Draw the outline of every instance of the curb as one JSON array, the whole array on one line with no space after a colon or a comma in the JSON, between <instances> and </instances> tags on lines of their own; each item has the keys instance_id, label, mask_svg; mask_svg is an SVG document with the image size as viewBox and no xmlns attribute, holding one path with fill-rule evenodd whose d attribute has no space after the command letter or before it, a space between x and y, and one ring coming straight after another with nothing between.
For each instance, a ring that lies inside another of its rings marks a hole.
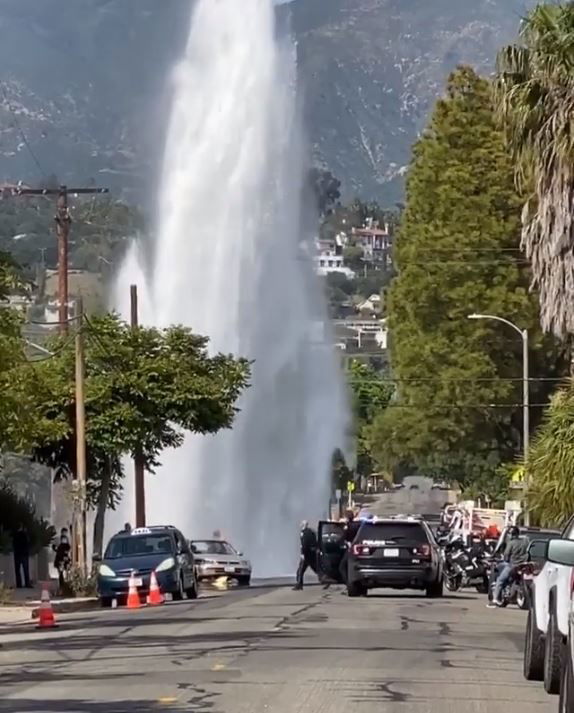
<instances>
[{"instance_id":1,"label":"curb","mask_svg":"<svg viewBox=\"0 0 574 713\"><path fill-rule=\"evenodd\" d=\"M51 603L54 614L58 614L73 613L97 608L99 603L97 598L92 598L78 601L62 602L52 601ZM39 606L34 606L31 611L31 618L36 620L39 616Z\"/></svg>"}]
</instances>

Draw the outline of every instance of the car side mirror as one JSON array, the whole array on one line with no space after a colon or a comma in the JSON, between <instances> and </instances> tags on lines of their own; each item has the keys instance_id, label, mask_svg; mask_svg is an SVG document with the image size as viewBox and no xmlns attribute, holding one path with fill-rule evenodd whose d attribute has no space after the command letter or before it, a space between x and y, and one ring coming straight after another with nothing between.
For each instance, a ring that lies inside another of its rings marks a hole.
<instances>
[{"instance_id":1,"label":"car side mirror","mask_svg":"<svg viewBox=\"0 0 574 713\"><path fill-rule=\"evenodd\" d=\"M547 544L546 559L551 562L568 566L574 566L574 541L565 539L551 539Z\"/></svg>"},{"instance_id":2,"label":"car side mirror","mask_svg":"<svg viewBox=\"0 0 574 713\"><path fill-rule=\"evenodd\" d=\"M92 557L92 561L95 563L101 562L102 560L102 558L101 554L96 552L97 553L94 553Z\"/></svg>"}]
</instances>

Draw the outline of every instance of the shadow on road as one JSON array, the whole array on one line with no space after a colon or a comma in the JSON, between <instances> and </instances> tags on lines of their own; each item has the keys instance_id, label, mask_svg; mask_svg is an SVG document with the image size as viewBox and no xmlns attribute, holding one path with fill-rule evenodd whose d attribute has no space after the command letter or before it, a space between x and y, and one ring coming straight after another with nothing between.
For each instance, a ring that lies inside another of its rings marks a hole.
<instances>
[{"instance_id":1,"label":"shadow on road","mask_svg":"<svg viewBox=\"0 0 574 713\"><path fill-rule=\"evenodd\" d=\"M133 700L115 701L99 701L81 700L73 701L66 699L49 701L28 699L6 700L0 701L0 713L157 713L161 710L169 709L170 713L189 713L189 711L219 713L213 706L213 701L201 700L205 697L199 692L198 696L190 698L185 702L174 702L162 705L160 701Z\"/></svg>"}]
</instances>

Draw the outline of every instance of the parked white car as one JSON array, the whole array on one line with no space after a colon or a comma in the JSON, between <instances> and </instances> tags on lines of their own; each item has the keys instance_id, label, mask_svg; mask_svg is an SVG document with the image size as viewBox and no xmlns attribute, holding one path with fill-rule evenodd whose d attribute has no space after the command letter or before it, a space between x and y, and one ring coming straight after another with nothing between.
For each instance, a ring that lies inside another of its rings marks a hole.
<instances>
[{"instance_id":1,"label":"parked white car","mask_svg":"<svg viewBox=\"0 0 574 713\"><path fill-rule=\"evenodd\" d=\"M529 680L542 680L547 693L555 694L559 693L560 687L562 652L568 638L571 603L571 588L572 567L548 558L541 571L533 580L531 606L528 614L524 656L524 677ZM574 541L574 517L572 517L563 530L560 539ZM561 540L551 540L552 543Z\"/></svg>"},{"instance_id":2,"label":"parked white car","mask_svg":"<svg viewBox=\"0 0 574 713\"><path fill-rule=\"evenodd\" d=\"M567 643L562 652L562 665L560 687L560 696L559 709L560 713L574 713L574 590L571 594ZM549 542L546 556L549 562L570 568L574 567L574 541L566 539L555 540Z\"/></svg>"}]
</instances>

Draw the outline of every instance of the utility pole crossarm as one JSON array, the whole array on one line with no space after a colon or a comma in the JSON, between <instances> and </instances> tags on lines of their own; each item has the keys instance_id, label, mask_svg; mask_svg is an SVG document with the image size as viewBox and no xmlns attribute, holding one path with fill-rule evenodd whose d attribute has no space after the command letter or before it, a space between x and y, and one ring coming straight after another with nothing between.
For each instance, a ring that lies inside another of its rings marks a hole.
<instances>
[{"instance_id":1,"label":"utility pole crossarm","mask_svg":"<svg viewBox=\"0 0 574 713\"><path fill-rule=\"evenodd\" d=\"M68 330L68 306L69 302L68 285L68 250L70 229L72 221L68 206L68 195L84 195L105 194L109 193L109 188L83 187L70 188L65 185L55 188L28 188L17 185L8 189L8 193L15 197L24 196L57 196L57 206L55 219L58 242L58 293L60 330L62 334L66 334Z\"/></svg>"},{"instance_id":2,"label":"utility pole crossarm","mask_svg":"<svg viewBox=\"0 0 574 713\"><path fill-rule=\"evenodd\" d=\"M13 196L23 196L27 195L34 196L44 196L59 195L63 192L74 195L101 194L105 194L109 193L109 188L70 188L66 186L60 186L62 187L52 189L46 188L37 189L16 187L10 190Z\"/></svg>"}]
</instances>

